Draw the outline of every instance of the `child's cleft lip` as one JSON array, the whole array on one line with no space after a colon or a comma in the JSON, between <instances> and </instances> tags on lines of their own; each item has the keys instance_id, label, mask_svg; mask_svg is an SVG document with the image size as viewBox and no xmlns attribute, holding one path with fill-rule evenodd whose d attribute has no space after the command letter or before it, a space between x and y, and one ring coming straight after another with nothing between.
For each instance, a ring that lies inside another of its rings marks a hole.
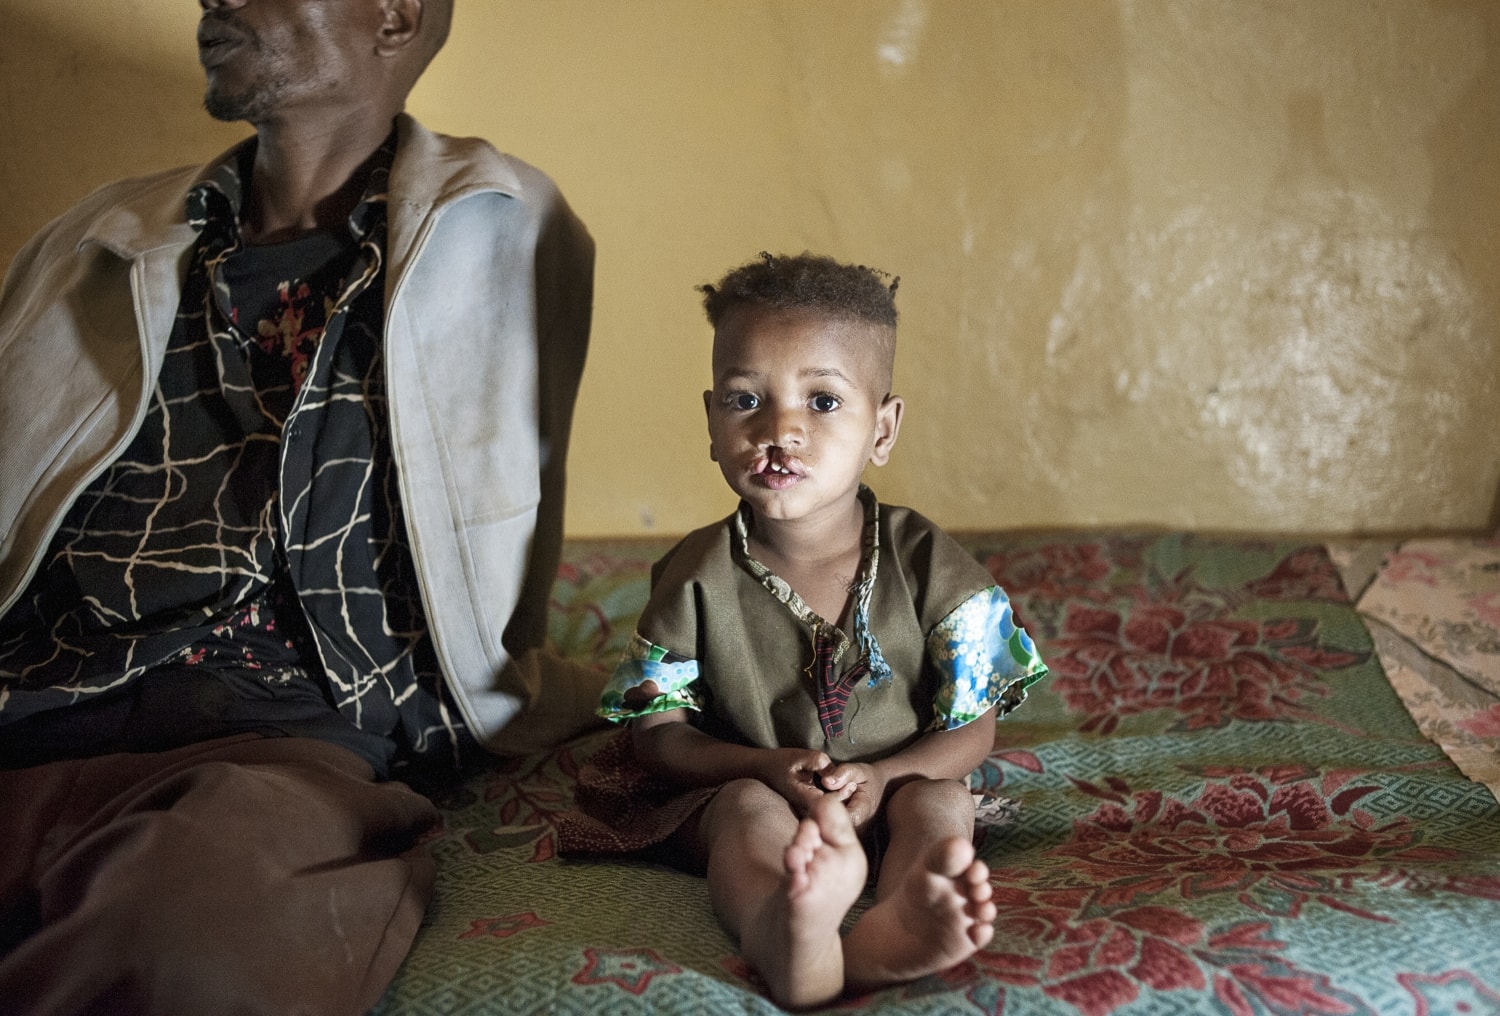
<instances>
[{"instance_id":1,"label":"child's cleft lip","mask_svg":"<svg viewBox=\"0 0 1500 1016\"><path fill-rule=\"evenodd\" d=\"M756 477L762 484L771 489L784 489L798 483L804 476L800 462L793 458L774 452L755 462L753 471Z\"/></svg>"}]
</instances>

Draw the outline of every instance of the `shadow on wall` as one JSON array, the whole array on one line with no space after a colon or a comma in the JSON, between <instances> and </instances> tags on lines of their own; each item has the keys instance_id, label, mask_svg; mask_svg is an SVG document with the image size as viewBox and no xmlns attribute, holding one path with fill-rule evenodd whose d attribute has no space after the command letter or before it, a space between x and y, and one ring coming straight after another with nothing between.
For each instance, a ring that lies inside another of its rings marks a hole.
<instances>
[{"instance_id":1,"label":"shadow on wall","mask_svg":"<svg viewBox=\"0 0 1500 1016\"><path fill-rule=\"evenodd\" d=\"M1488 193L1476 197L1474 166L1500 167L1500 63L1486 59L1462 95L1456 98L1428 135L1429 160L1435 171L1428 213L1435 233L1449 238L1469 285L1485 295L1475 306L1500 307L1500 174L1487 173ZM1490 0L1435 0L1438 10L1476 16L1485 35L1482 52L1493 54L1500 39L1500 8ZM1494 424L1487 424L1475 435L1473 468L1500 481L1500 447L1496 446ZM1491 341L1490 406L1500 404L1500 342ZM1496 487L1487 533L1500 531L1500 486ZM1490 337L1500 333L1500 321L1479 319L1473 326Z\"/></svg>"},{"instance_id":2,"label":"shadow on wall","mask_svg":"<svg viewBox=\"0 0 1500 1016\"><path fill-rule=\"evenodd\" d=\"M0 264L8 267L17 250L42 226L98 186L109 181L209 159L249 132L244 124L217 124L202 111L203 79L190 30L180 42L181 59L156 67L126 52L64 36L23 11L9 11L0 41L0 170Z\"/></svg>"}]
</instances>

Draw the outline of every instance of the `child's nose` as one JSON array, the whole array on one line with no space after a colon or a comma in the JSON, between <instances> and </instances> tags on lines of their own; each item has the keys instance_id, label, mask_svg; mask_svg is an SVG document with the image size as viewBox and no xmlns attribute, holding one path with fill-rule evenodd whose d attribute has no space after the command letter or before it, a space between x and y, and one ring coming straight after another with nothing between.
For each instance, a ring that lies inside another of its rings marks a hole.
<instances>
[{"instance_id":1,"label":"child's nose","mask_svg":"<svg viewBox=\"0 0 1500 1016\"><path fill-rule=\"evenodd\" d=\"M775 446L785 448L800 446L806 438L805 422L801 413L793 408L771 410L762 417L764 425L760 441L763 446Z\"/></svg>"}]
</instances>

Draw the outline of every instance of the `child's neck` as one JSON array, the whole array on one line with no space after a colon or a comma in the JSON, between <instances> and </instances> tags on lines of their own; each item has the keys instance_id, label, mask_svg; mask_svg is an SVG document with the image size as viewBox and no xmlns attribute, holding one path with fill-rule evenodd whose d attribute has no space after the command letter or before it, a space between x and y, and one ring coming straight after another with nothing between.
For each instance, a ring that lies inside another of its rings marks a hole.
<instances>
[{"instance_id":1,"label":"child's neck","mask_svg":"<svg viewBox=\"0 0 1500 1016\"><path fill-rule=\"evenodd\" d=\"M785 521L764 519L752 512L749 536L749 551L754 558L788 583L808 607L826 620L842 626L849 604L851 591L858 577L863 551L864 506L854 497L844 515L816 524L805 520Z\"/></svg>"}]
</instances>

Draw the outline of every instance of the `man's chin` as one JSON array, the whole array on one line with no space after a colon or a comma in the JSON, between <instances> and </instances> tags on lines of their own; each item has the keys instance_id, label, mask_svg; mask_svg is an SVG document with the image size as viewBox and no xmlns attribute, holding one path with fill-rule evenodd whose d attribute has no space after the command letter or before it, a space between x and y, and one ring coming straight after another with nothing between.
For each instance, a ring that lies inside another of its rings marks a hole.
<instances>
[{"instance_id":1,"label":"man's chin","mask_svg":"<svg viewBox=\"0 0 1500 1016\"><path fill-rule=\"evenodd\" d=\"M226 97L210 92L204 96L203 105L206 112L214 119L225 122L235 122L248 119L246 105L243 101L238 100L234 97Z\"/></svg>"},{"instance_id":2,"label":"man's chin","mask_svg":"<svg viewBox=\"0 0 1500 1016\"><path fill-rule=\"evenodd\" d=\"M269 104L265 88L249 88L237 93L228 93L210 84L204 95L203 106L206 112L215 119L223 122L254 121L265 113Z\"/></svg>"}]
</instances>

